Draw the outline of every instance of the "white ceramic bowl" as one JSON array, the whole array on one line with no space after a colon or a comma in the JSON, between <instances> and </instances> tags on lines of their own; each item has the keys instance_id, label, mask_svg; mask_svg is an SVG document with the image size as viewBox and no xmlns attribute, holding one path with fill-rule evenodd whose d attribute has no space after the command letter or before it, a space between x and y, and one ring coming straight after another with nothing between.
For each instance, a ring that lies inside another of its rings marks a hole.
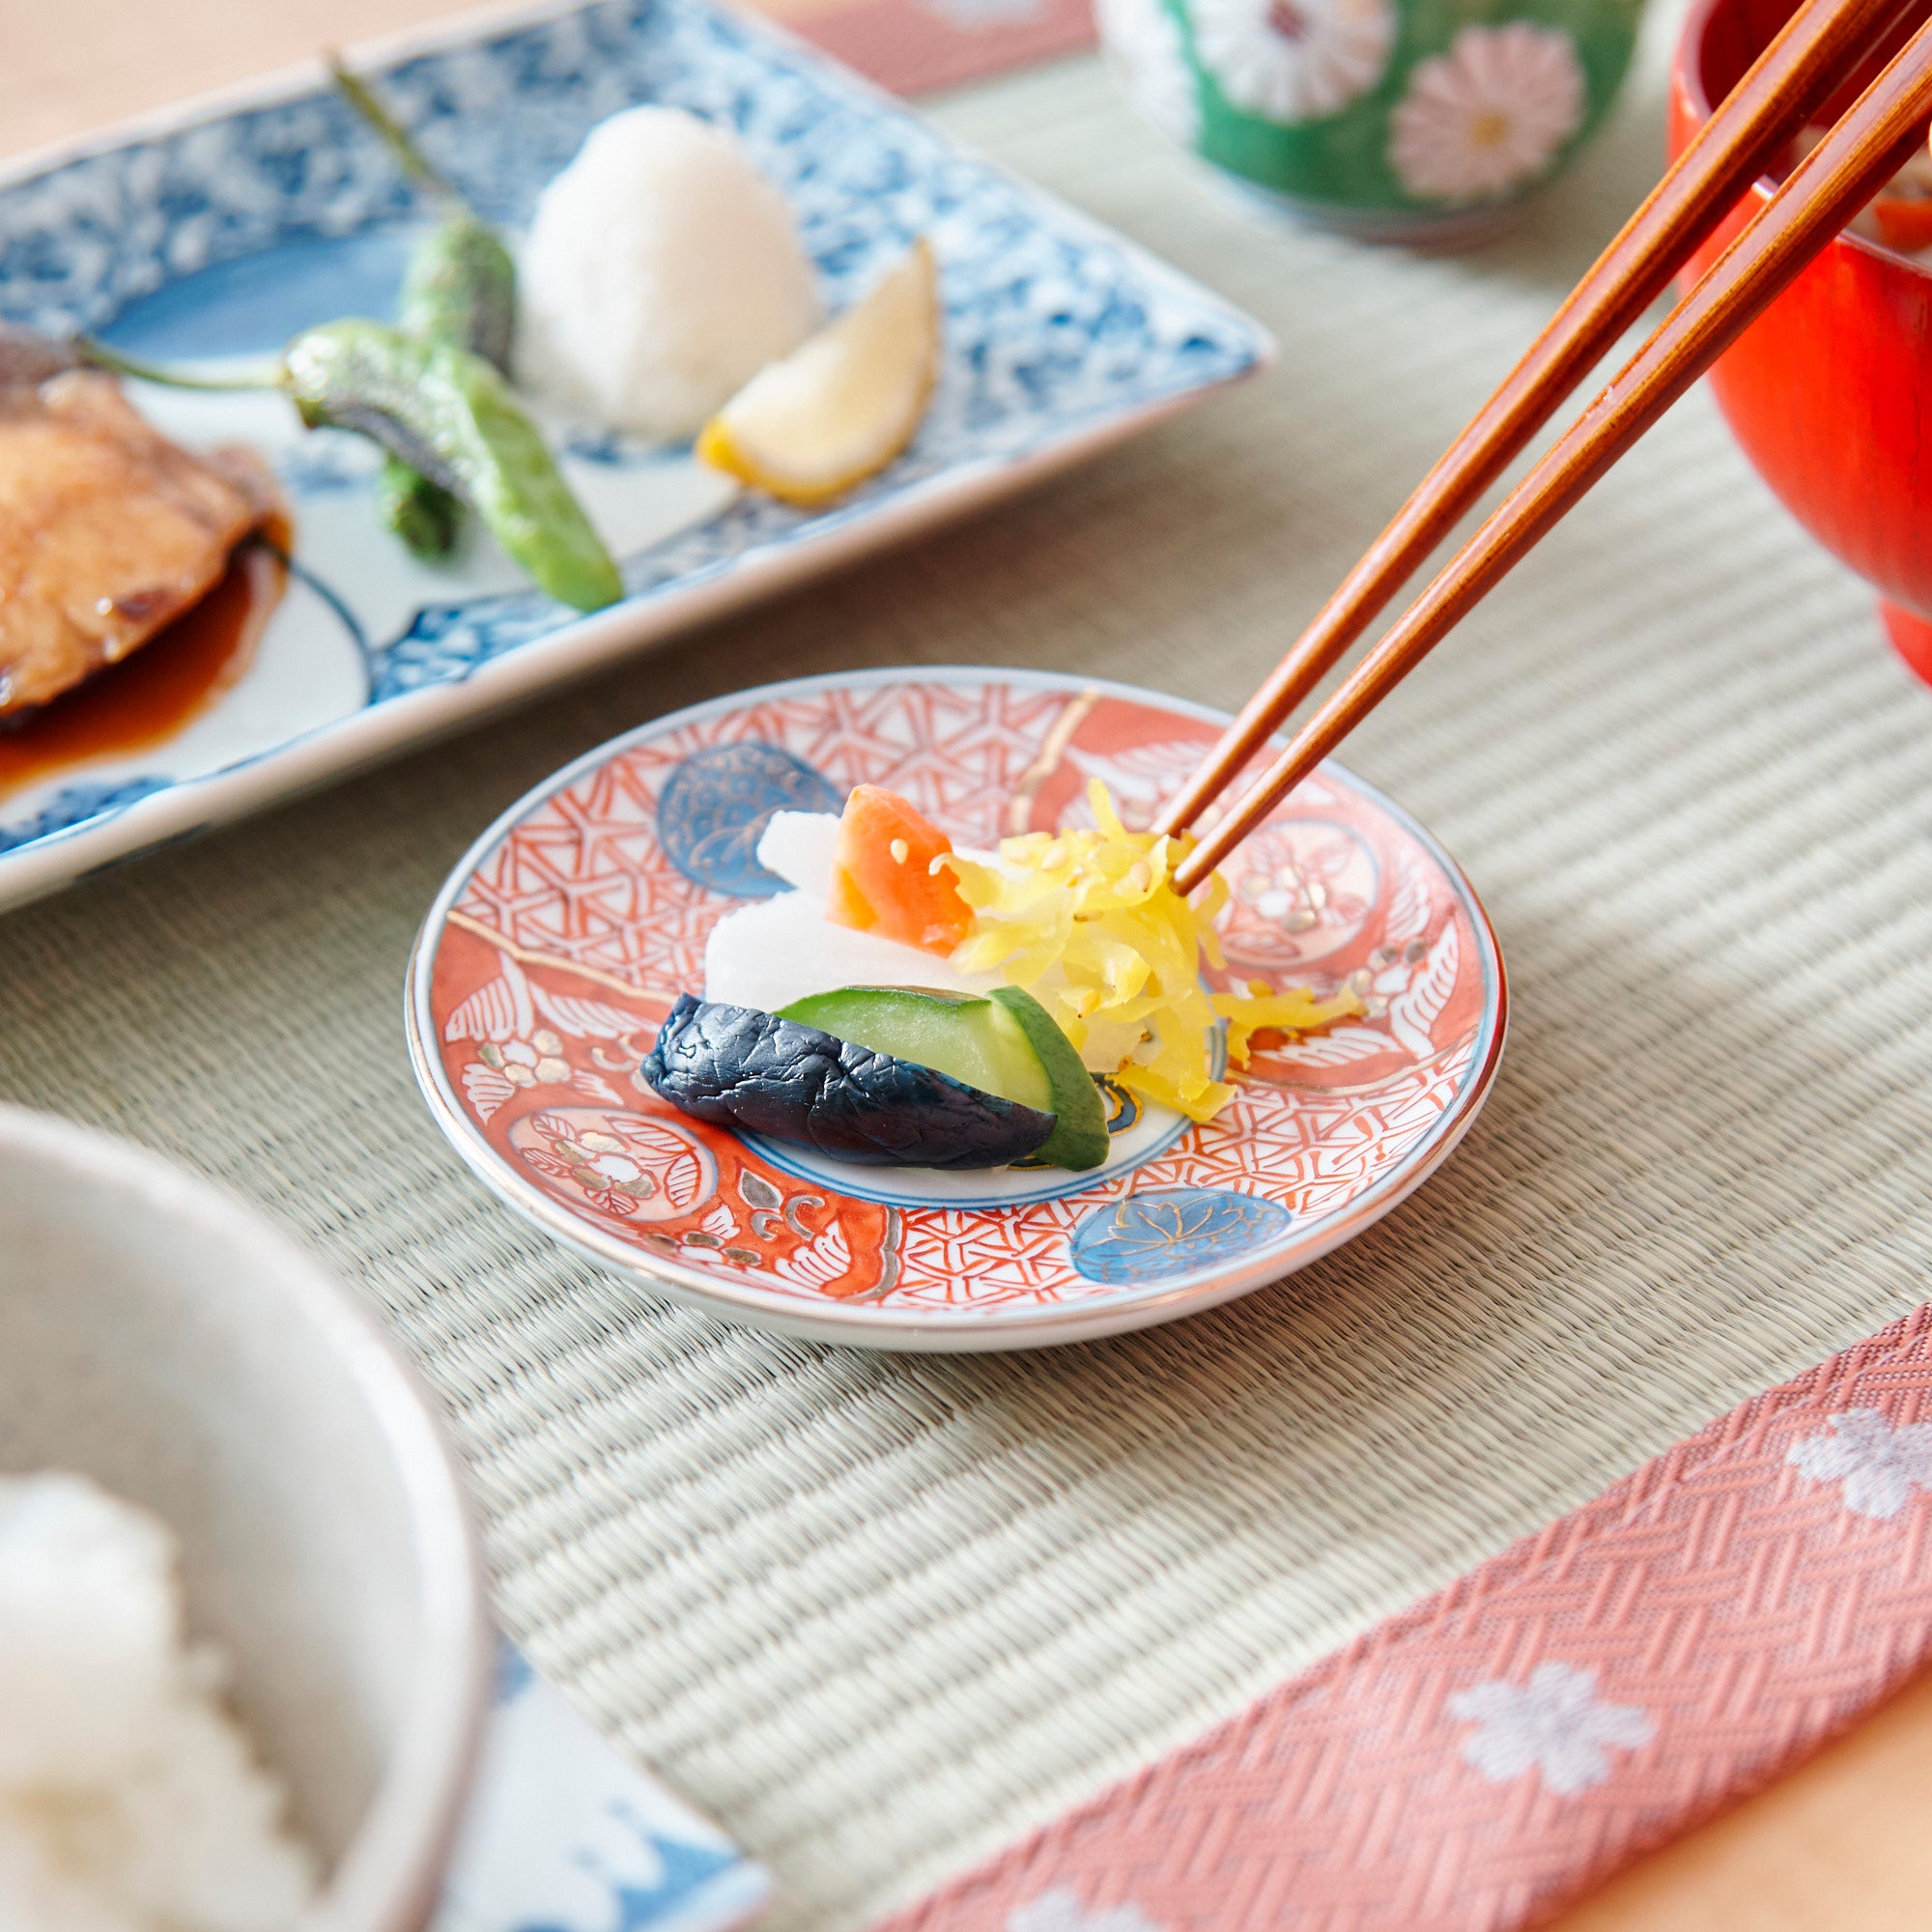
<instances>
[{"instance_id":1,"label":"white ceramic bowl","mask_svg":"<svg viewBox=\"0 0 1932 1932\"><path fill-rule=\"evenodd\" d=\"M298 1824L325 1856L330 1873L314 1932L419 1932L431 1914L472 1768L492 1661L474 1538L454 1465L413 1376L349 1294L255 1212L135 1147L46 1117L0 1107L0 1472L75 1469L160 1514L181 1535L191 1631L220 1642L234 1665L234 1699L264 1755L290 1787Z\"/></svg>"}]
</instances>

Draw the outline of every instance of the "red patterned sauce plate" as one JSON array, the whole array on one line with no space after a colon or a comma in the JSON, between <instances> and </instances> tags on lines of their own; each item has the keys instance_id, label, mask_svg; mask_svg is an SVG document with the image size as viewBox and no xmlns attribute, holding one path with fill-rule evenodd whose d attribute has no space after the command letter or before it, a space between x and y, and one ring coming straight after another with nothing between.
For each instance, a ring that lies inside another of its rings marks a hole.
<instances>
[{"instance_id":1,"label":"red patterned sauce plate","mask_svg":"<svg viewBox=\"0 0 1932 1932\"><path fill-rule=\"evenodd\" d=\"M1230 1107L1203 1127L1117 1095L1115 1155L1092 1174L1014 1169L970 1178L848 1168L696 1122L658 1100L638 1076L657 1026L679 991L701 992L706 933L734 904L782 889L753 856L762 827L777 809L833 810L861 781L900 791L964 846L1082 820L1089 779L1104 780L1128 823L1145 822L1217 734L1219 715L1153 693L1041 673L957 668L846 673L772 685L658 719L579 761L514 807L468 854L437 900L412 958L407 1018L416 1073L439 1122L475 1173L505 1202L571 1244L687 1304L772 1329L874 1348L981 1350L1040 1346L1129 1330L1205 1309L1288 1274L1357 1234L1410 1192L1444 1159L1481 1108L1502 1054L1507 1002L1502 963L1490 921L1462 871L1411 818L1337 765L1323 766L1236 856L1220 933L1231 975L1361 995L1364 1014L1256 1054Z\"/></svg>"}]
</instances>

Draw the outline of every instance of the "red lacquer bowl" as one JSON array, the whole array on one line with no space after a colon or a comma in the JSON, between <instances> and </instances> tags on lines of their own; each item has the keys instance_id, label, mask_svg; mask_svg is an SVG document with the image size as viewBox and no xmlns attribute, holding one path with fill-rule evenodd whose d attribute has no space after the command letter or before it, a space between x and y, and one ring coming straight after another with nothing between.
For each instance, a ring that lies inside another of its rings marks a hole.
<instances>
[{"instance_id":1,"label":"red lacquer bowl","mask_svg":"<svg viewBox=\"0 0 1932 1932\"><path fill-rule=\"evenodd\" d=\"M1932 681L1932 271L1847 233L1833 242L1715 366L1711 381L1728 423L1755 468L1808 531L1879 591L1883 616L1895 646L1919 674ZM1675 156L1795 9L1795 0L1697 0L1689 16L1676 58L1670 99L1669 142ZM1761 181L1693 259L1696 273L1709 267L1772 190Z\"/></svg>"}]
</instances>

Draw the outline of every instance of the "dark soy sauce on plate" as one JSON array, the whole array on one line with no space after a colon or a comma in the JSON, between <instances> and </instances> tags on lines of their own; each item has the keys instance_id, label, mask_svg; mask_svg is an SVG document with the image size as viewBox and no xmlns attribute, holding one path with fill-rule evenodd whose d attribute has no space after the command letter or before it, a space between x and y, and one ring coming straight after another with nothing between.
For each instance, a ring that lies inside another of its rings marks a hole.
<instances>
[{"instance_id":1,"label":"dark soy sauce on plate","mask_svg":"<svg viewBox=\"0 0 1932 1932\"><path fill-rule=\"evenodd\" d=\"M246 672L285 586L287 571L280 553L290 533L271 524L264 540L239 544L222 578L200 602L127 659L55 700L12 729L0 729L0 797L69 766L155 745L170 739L207 710Z\"/></svg>"}]
</instances>

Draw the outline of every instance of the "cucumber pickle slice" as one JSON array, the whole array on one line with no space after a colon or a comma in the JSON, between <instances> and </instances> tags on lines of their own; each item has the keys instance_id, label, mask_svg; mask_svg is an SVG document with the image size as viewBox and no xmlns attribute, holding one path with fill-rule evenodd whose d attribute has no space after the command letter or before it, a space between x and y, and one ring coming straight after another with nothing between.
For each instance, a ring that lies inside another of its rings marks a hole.
<instances>
[{"instance_id":1,"label":"cucumber pickle slice","mask_svg":"<svg viewBox=\"0 0 1932 1932\"><path fill-rule=\"evenodd\" d=\"M968 1086L1057 1118L1053 1132L1032 1157L1046 1164L1080 1170L1098 1166L1107 1156L1108 1139L1099 1093L1069 1041L1037 1001L1016 987L1001 987L987 997L923 987L848 987L801 999L781 1009L779 1016L895 1058L933 1068Z\"/></svg>"},{"instance_id":2,"label":"cucumber pickle slice","mask_svg":"<svg viewBox=\"0 0 1932 1932\"><path fill-rule=\"evenodd\" d=\"M1109 1136L1099 1089L1068 1038L1038 1001L1020 988L1009 985L994 989L989 996L1024 1033L1047 1078L1052 1098L1047 1109L1057 1116L1055 1130L1033 1158L1079 1171L1102 1165L1109 1151Z\"/></svg>"}]
</instances>

